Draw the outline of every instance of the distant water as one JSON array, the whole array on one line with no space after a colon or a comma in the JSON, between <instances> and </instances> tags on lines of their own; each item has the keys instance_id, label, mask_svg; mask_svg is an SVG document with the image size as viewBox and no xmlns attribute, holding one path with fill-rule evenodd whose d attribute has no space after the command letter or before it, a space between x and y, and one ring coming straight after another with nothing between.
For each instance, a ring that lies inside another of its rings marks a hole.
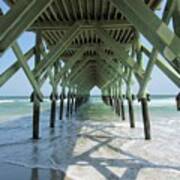
<instances>
[{"instance_id":1,"label":"distant water","mask_svg":"<svg viewBox=\"0 0 180 180\"><path fill-rule=\"evenodd\" d=\"M15 165L28 167L33 168L49 168L65 170L67 169L68 165L72 163L71 161L74 157L66 158L72 156L73 149L76 144L76 139L80 136L77 131L88 128L96 128L96 125L85 123L85 126L82 128L81 122L69 121L65 120L60 122L57 117L56 129L53 130L49 128L49 114L50 102L47 97L42 104L41 109L41 117L40 132L41 140L33 143L31 139L32 131L32 104L30 102L28 97L0 97L0 163L9 163ZM150 104L150 108L151 122L156 121L156 124L163 124L160 126L166 126L169 121L176 122L180 121L180 112L177 112L176 108L175 97L173 96L153 96ZM96 104L96 112L98 111L98 107L102 111L104 106L100 97L91 97L90 101L91 107ZM142 121L141 111L139 102L135 101L134 104L136 115L136 121ZM110 108L106 108L109 110L105 113L101 112L96 116L102 119L104 118L102 114L107 115L107 113L111 113L108 118L119 122L119 118L115 118ZM143 138L142 134L143 130L141 130L142 132L138 133L138 137ZM167 133L177 127L176 123ZM104 125L99 124L97 128L103 128ZM89 113L87 118L91 119L91 114ZM80 149L83 150L83 145L80 144ZM127 103L126 105L126 118L127 116Z\"/></svg>"},{"instance_id":2,"label":"distant water","mask_svg":"<svg viewBox=\"0 0 180 180\"><path fill-rule=\"evenodd\" d=\"M180 120L180 111L179 113L176 109L176 106L175 95L155 95L151 96L151 101L149 103L149 108L150 114L151 116L156 118L157 121L158 117L160 119L166 119L170 118L176 120ZM136 99L134 102L135 112L138 112L140 114L141 109L140 108L141 104ZM92 97L90 101L94 103L98 103L101 102L101 98L97 97ZM125 104L127 107L127 104L125 100Z\"/></svg>"},{"instance_id":3,"label":"distant water","mask_svg":"<svg viewBox=\"0 0 180 180\"><path fill-rule=\"evenodd\" d=\"M30 115L32 115L32 104L29 99L28 97L0 97L0 122L9 120L13 120L19 117ZM176 107L175 96L169 95L155 95L157 96L152 96L151 102L149 103L150 111L151 115L156 117L163 118L171 118L180 120L180 113L176 111ZM41 102L42 108L41 106L41 111L45 111L49 109L50 107L50 102L48 98L46 98L42 104ZM91 97L90 102L94 103L98 103L102 102L101 98L97 96L93 96L95 97ZM140 111L140 103L136 101L134 101L135 109L136 111Z\"/></svg>"},{"instance_id":4,"label":"distant water","mask_svg":"<svg viewBox=\"0 0 180 180\"><path fill-rule=\"evenodd\" d=\"M30 115L32 114L32 103L31 103L29 98L27 97L11 97L7 96L9 97L0 97L0 124L2 121L13 120L19 117ZM46 98L42 104L41 110L44 111L48 109L49 107L49 102L50 102L48 98Z\"/></svg>"}]
</instances>

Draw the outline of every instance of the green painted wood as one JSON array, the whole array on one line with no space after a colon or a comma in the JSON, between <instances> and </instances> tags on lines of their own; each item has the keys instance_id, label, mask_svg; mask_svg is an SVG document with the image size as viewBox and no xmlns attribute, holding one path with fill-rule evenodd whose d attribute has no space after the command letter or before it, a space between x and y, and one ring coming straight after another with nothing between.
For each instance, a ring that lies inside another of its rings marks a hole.
<instances>
[{"instance_id":1,"label":"green painted wood","mask_svg":"<svg viewBox=\"0 0 180 180\"><path fill-rule=\"evenodd\" d=\"M1 17L0 20L0 24L2 24L2 26L0 26L0 52L5 50L18 38L20 34L28 28L39 16L52 2L54 0L29 0L23 1L25 0L19 0L13 7L11 11L10 10L5 17Z\"/></svg>"},{"instance_id":2,"label":"green painted wood","mask_svg":"<svg viewBox=\"0 0 180 180\"><path fill-rule=\"evenodd\" d=\"M14 63L6 70L1 74L0 75L0 87L4 85L17 71L21 68L21 66L18 60L16 60L15 63ZM23 58L25 62L29 61L30 59L34 54L34 48L30 49L27 53L26 52Z\"/></svg>"},{"instance_id":3,"label":"green painted wood","mask_svg":"<svg viewBox=\"0 0 180 180\"><path fill-rule=\"evenodd\" d=\"M115 72L120 76L118 77L122 77L126 82L127 80L125 76L122 72L121 68L119 67L118 63L116 63L108 58L106 54L100 49L98 49L98 53L100 54L100 57L104 59L106 63L112 67Z\"/></svg>"},{"instance_id":4,"label":"green painted wood","mask_svg":"<svg viewBox=\"0 0 180 180\"><path fill-rule=\"evenodd\" d=\"M153 48L151 55L150 55L146 70L145 69L145 73L143 81L141 84L141 86L139 90L138 95L139 98L146 97L146 91L147 85L150 79L150 77L152 73L154 67L157 60L158 53L159 53L157 49L155 48ZM167 1L165 9L163 13L162 19L164 23L169 24L170 20L170 18L175 7L175 1L169 0L171 1Z\"/></svg>"},{"instance_id":5,"label":"green painted wood","mask_svg":"<svg viewBox=\"0 0 180 180\"><path fill-rule=\"evenodd\" d=\"M124 0L118 1L120 0L112 0L111 2L124 14L131 23L133 23L136 28L153 44L156 49L160 51L163 56L168 60L170 61L174 61L176 57L180 57L180 39L170 30L169 30L168 26L159 19L145 4L138 0L133 0L135 1L129 0Z\"/></svg>"},{"instance_id":6,"label":"green painted wood","mask_svg":"<svg viewBox=\"0 0 180 180\"><path fill-rule=\"evenodd\" d=\"M157 57L158 55L158 51L154 48L152 51L151 56L150 54L150 58L147 65L147 69L146 67L144 78L138 93L138 96L139 98L146 97L146 90L148 83L149 82L152 71L156 62Z\"/></svg>"},{"instance_id":7,"label":"green painted wood","mask_svg":"<svg viewBox=\"0 0 180 180\"><path fill-rule=\"evenodd\" d=\"M67 72L68 72L68 70L72 68L72 66L76 65L75 64L80 58L87 49L84 45L83 47L76 52L68 61L65 65L57 75L55 81L57 84L62 76L63 75Z\"/></svg>"},{"instance_id":8,"label":"green painted wood","mask_svg":"<svg viewBox=\"0 0 180 180\"><path fill-rule=\"evenodd\" d=\"M173 69L173 67L159 59L156 60L156 65L169 79L178 87L180 87L180 74ZM149 57L150 57L150 53L151 54L148 49L143 46L142 49L143 52Z\"/></svg>"},{"instance_id":9,"label":"green painted wood","mask_svg":"<svg viewBox=\"0 0 180 180\"><path fill-rule=\"evenodd\" d=\"M38 98L38 94L35 92L32 93L33 99L33 124L32 122L33 126L33 139L39 139L39 131L40 115L40 99ZM41 33L39 30L36 34L35 52L35 67L37 66L41 59L41 51L40 47L42 42L42 38ZM40 77L36 78L37 83L39 86L39 78Z\"/></svg>"},{"instance_id":10,"label":"green painted wood","mask_svg":"<svg viewBox=\"0 0 180 180\"><path fill-rule=\"evenodd\" d=\"M18 60L22 67L26 75L34 90L37 94L39 98L39 99L43 99L43 96L40 90L40 88L35 78L26 62L24 61L24 57L22 52L18 44L16 43L15 42L12 46L12 48L14 52L18 59Z\"/></svg>"},{"instance_id":11,"label":"green painted wood","mask_svg":"<svg viewBox=\"0 0 180 180\"><path fill-rule=\"evenodd\" d=\"M33 74L36 76L38 76L42 74L47 68L56 62L61 55L68 47L71 43L74 38L75 37L76 37L79 32L80 26L78 23L75 23L71 28L66 34L62 41L58 42L56 46L50 51L41 63L40 63L38 67L33 70Z\"/></svg>"},{"instance_id":12,"label":"green painted wood","mask_svg":"<svg viewBox=\"0 0 180 180\"><path fill-rule=\"evenodd\" d=\"M86 66L87 61L88 63L89 58L85 58L82 62L83 63L81 63L77 66L76 67L72 67L72 71L73 70L68 76L66 79L68 82L69 79L73 79L71 78L77 75L76 74L84 67L85 64ZM75 68L75 69L74 70L74 68Z\"/></svg>"},{"instance_id":13,"label":"green painted wood","mask_svg":"<svg viewBox=\"0 0 180 180\"><path fill-rule=\"evenodd\" d=\"M87 20L89 21L84 20L82 21L77 21L82 24L84 25L80 28L83 30L95 30L97 24L101 25L104 29L111 29L128 28L134 26L131 24L126 20L103 20L99 21L95 20ZM38 22L34 23L31 27L28 28L29 31L42 30L54 30L67 31L72 26L74 22L73 21L70 21L66 22Z\"/></svg>"},{"instance_id":14,"label":"green painted wood","mask_svg":"<svg viewBox=\"0 0 180 180\"><path fill-rule=\"evenodd\" d=\"M136 73L143 79L144 74L144 70L140 67L139 66L128 54L128 53L124 51L124 49L117 46L117 42L112 38L110 37L108 33L103 30L102 28L98 27L96 30L97 33L99 37L103 40L105 44L109 45L111 47L115 54L116 58L120 59L123 64L133 69L134 72Z\"/></svg>"}]
</instances>

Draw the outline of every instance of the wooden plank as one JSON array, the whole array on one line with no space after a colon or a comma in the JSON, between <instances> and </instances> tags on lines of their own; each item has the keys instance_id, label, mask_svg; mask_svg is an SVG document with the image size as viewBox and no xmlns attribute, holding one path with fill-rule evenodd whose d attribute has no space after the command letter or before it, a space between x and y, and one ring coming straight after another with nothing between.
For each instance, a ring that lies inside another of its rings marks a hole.
<instances>
[{"instance_id":1,"label":"wooden plank","mask_svg":"<svg viewBox=\"0 0 180 180\"><path fill-rule=\"evenodd\" d=\"M7 14L7 15L1 17L0 20L0 25L1 23L0 30L0 52L2 52L8 48L17 38L20 34L28 28L38 17L50 4L53 0L29 0L23 1L25 0L19 0Z\"/></svg>"},{"instance_id":2,"label":"wooden plank","mask_svg":"<svg viewBox=\"0 0 180 180\"><path fill-rule=\"evenodd\" d=\"M124 14L131 23L133 23L136 28L153 44L156 49L160 51L163 56L168 60L170 61L174 61L177 57L180 57L180 39L169 29L167 25L160 20L142 1L136 0L120 0L122 1L116 0L112 0L111 2Z\"/></svg>"},{"instance_id":3,"label":"wooden plank","mask_svg":"<svg viewBox=\"0 0 180 180\"><path fill-rule=\"evenodd\" d=\"M22 67L26 75L34 90L37 94L39 98L39 99L43 99L43 96L40 90L40 88L35 78L26 62L24 61L23 54L18 44L15 42L14 44L13 42L12 48L14 52L18 59L18 60Z\"/></svg>"},{"instance_id":4,"label":"wooden plank","mask_svg":"<svg viewBox=\"0 0 180 180\"><path fill-rule=\"evenodd\" d=\"M84 21L80 20L79 21L75 21L81 24L83 24L82 29L83 30L95 30L97 24L104 28L105 29L112 29L129 28L133 28L133 25L126 20L103 20L99 21L95 20L87 20L89 21L83 20ZM70 21L66 22L46 22L37 22L32 25L27 29L30 31L34 31L39 29L40 30L46 31L47 30L54 30L65 31L69 30L74 23L74 21Z\"/></svg>"},{"instance_id":5,"label":"wooden plank","mask_svg":"<svg viewBox=\"0 0 180 180\"><path fill-rule=\"evenodd\" d=\"M33 74L36 76L38 76L42 74L47 68L56 62L59 57L60 59L61 54L66 50L71 43L74 38L75 37L76 37L79 32L80 26L78 23L75 23L71 28L66 34L62 41L59 41L56 46L52 49L51 50L43 60L38 66L38 67L33 70Z\"/></svg>"},{"instance_id":6,"label":"wooden plank","mask_svg":"<svg viewBox=\"0 0 180 180\"><path fill-rule=\"evenodd\" d=\"M135 73L137 73L142 80L144 76L144 70L131 58L128 54L128 52L125 52L124 49L118 46L117 47L117 42L112 38L110 37L108 33L104 31L101 27L97 27L96 31L99 37L103 40L106 45L110 45L108 46L111 47L115 54L115 56L116 58L121 60L121 64L122 63L127 66L131 68L134 72Z\"/></svg>"}]
</instances>

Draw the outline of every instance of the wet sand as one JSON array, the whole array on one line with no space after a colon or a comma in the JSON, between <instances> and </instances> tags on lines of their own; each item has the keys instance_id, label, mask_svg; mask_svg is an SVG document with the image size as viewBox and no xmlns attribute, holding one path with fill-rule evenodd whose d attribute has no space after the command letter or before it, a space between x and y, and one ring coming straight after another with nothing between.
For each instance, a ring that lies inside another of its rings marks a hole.
<instances>
[{"instance_id":1,"label":"wet sand","mask_svg":"<svg viewBox=\"0 0 180 180\"><path fill-rule=\"evenodd\" d=\"M9 142L7 145L0 145L0 151L7 156L0 156L0 179L16 180L51 180L62 179L85 180L106 180L104 179L121 180L180 180L180 158L179 154L180 144L180 122L175 119L157 119L151 116L152 124L152 141L144 141L143 127L142 120L139 113L136 113L136 129L130 129L128 119L125 122L120 120L109 107L96 105L89 105L82 107L76 120L58 121L55 129L51 132L46 124L42 130L42 138L37 142L27 141L29 131L24 128L24 132L19 133L19 137L23 133L25 137L18 143L13 143L11 137L5 136ZM11 135L15 132L11 125L12 131L6 133ZM49 117L41 123L48 124ZM27 125L27 129L30 130L31 126ZM45 119L48 113L42 117ZM26 120L30 122L30 116ZM18 132L16 132L17 137L18 139Z\"/></svg>"},{"instance_id":2,"label":"wet sand","mask_svg":"<svg viewBox=\"0 0 180 180\"><path fill-rule=\"evenodd\" d=\"M0 179L3 180L62 180L72 180L69 178L65 177L65 173L62 172L62 171L50 169L51 170L45 169L40 169L36 168L30 169L32 168L27 168L15 165L8 164L4 163L5 164L0 164Z\"/></svg>"}]
</instances>

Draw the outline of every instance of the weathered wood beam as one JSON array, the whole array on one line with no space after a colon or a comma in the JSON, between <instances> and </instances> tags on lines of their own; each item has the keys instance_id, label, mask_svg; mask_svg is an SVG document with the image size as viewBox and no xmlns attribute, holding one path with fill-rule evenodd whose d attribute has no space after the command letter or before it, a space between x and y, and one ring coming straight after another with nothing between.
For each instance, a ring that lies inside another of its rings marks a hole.
<instances>
[{"instance_id":1,"label":"weathered wood beam","mask_svg":"<svg viewBox=\"0 0 180 180\"><path fill-rule=\"evenodd\" d=\"M98 49L98 52L101 58L103 58L108 65L110 65L113 69L113 71L114 69L116 73L117 72L120 77L122 77L126 82L127 80L123 73L122 74L122 70L120 68L118 63L116 63L108 58L108 56L100 49Z\"/></svg>"},{"instance_id":2,"label":"weathered wood beam","mask_svg":"<svg viewBox=\"0 0 180 180\"><path fill-rule=\"evenodd\" d=\"M15 42L14 44L13 42L12 48L15 54L18 59L19 63L20 63L26 75L34 90L37 94L38 95L39 99L43 99L43 96L40 90L40 88L35 78L26 62L24 60L24 56L18 44Z\"/></svg>"},{"instance_id":3,"label":"weathered wood beam","mask_svg":"<svg viewBox=\"0 0 180 180\"><path fill-rule=\"evenodd\" d=\"M139 77L143 79L144 75L144 70L140 67L139 66L129 55L127 52L125 52L123 48L117 46L117 42L112 38L111 38L109 34L102 29L101 27L97 27L96 32L100 38L104 41L104 43L110 46L114 52L117 59L121 59L121 63L122 63L127 66L131 68L134 72L135 74L136 72L139 76Z\"/></svg>"},{"instance_id":4,"label":"weathered wood beam","mask_svg":"<svg viewBox=\"0 0 180 180\"><path fill-rule=\"evenodd\" d=\"M142 82L139 90L138 95L139 98L146 97L146 91L147 85L150 79L150 77L152 73L154 67L157 60L158 53L159 53L157 49L154 47L150 56L149 59L146 70L145 69L145 73L144 78ZM163 13L162 19L164 23L169 24L170 18L172 14L173 10L175 6L175 1L174 1L171 0L166 3L165 11Z\"/></svg>"},{"instance_id":5,"label":"weathered wood beam","mask_svg":"<svg viewBox=\"0 0 180 180\"><path fill-rule=\"evenodd\" d=\"M150 79L151 74L155 63L158 55L158 52L154 47L150 56L150 58L147 65L147 69L146 67L144 78L141 84L138 94L138 98L146 97L146 90L148 83Z\"/></svg>"},{"instance_id":6,"label":"weathered wood beam","mask_svg":"<svg viewBox=\"0 0 180 180\"><path fill-rule=\"evenodd\" d=\"M170 61L174 61L177 57L180 57L180 39L170 30L169 30L168 26L159 19L142 1L136 0L120 0L122 1L116 0L112 0L111 2L124 14L131 23L133 23L136 28L153 44L156 49L160 51L163 56L168 60Z\"/></svg>"},{"instance_id":7,"label":"weathered wood beam","mask_svg":"<svg viewBox=\"0 0 180 180\"><path fill-rule=\"evenodd\" d=\"M39 65L38 67L33 70L33 74L36 76L38 76L42 74L46 69L57 61L57 60L68 47L71 43L74 38L75 37L76 37L79 32L80 26L78 23L75 23L71 28L66 34L62 41L58 42L56 46L50 51L44 59Z\"/></svg>"},{"instance_id":8,"label":"weathered wood beam","mask_svg":"<svg viewBox=\"0 0 180 180\"><path fill-rule=\"evenodd\" d=\"M92 42L90 43L86 43L82 44L84 45L88 48L96 50L97 48L101 47L103 49L109 49L109 46L105 45L107 44L101 43L96 43ZM129 50L132 46L132 44L130 43L122 43L118 45L122 47L123 47L124 50ZM69 46L68 49L69 50L76 50L82 47L82 45L80 44L73 44ZM61 56L62 59L66 59L70 56L66 57L68 56ZM54 46L49 46L50 51Z\"/></svg>"},{"instance_id":9,"label":"weathered wood beam","mask_svg":"<svg viewBox=\"0 0 180 180\"><path fill-rule=\"evenodd\" d=\"M166 63L161 60L157 58L156 62L156 66L163 72L164 72L165 75L178 87L180 87L180 74L177 74L179 73L175 70L174 70L172 66L167 63ZM141 47L143 48L141 48L144 53L145 53L149 58L151 54L149 50L143 46Z\"/></svg>"},{"instance_id":10,"label":"weathered wood beam","mask_svg":"<svg viewBox=\"0 0 180 180\"><path fill-rule=\"evenodd\" d=\"M128 74L128 80L126 85L127 89L126 88L126 93L128 104L129 113L130 125L131 128L135 128L135 120L134 115L133 102L131 89L132 77L133 73L132 75L132 71L131 69L127 70L129 71Z\"/></svg>"},{"instance_id":11,"label":"weathered wood beam","mask_svg":"<svg viewBox=\"0 0 180 180\"><path fill-rule=\"evenodd\" d=\"M33 92L32 94L33 108L33 121L32 125L33 125L32 129L33 139L39 139L39 131L40 115L40 99L38 98L38 94L35 93L37 92ZM35 66L37 66L41 59L41 51L40 47L42 42L42 38L41 33L39 30L36 34L36 38L35 51ZM37 83L39 86L39 78L40 77L36 78Z\"/></svg>"},{"instance_id":12,"label":"weathered wood beam","mask_svg":"<svg viewBox=\"0 0 180 180\"><path fill-rule=\"evenodd\" d=\"M74 68L72 68L72 71L67 78L67 80L72 78L73 77L82 69L85 64L86 66L87 61L88 63L89 58L85 58L82 62L83 63L80 63L77 67L76 64L74 65L76 66L74 70Z\"/></svg>"},{"instance_id":13,"label":"weathered wood beam","mask_svg":"<svg viewBox=\"0 0 180 180\"><path fill-rule=\"evenodd\" d=\"M90 68L91 68L91 65L89 64L83 69L75 77L73 77L73 79L70 80L70 83L74 83L74 82L77 82L80 76L81 78L86 78L87 75L88 73L87 72L88 72L88 70L91 72L91 69ZM86 73L87 73L87 74ZM83 74L83 75L82 74Z\"/></svg>"},{"instance_id":14,"label":"weathered wood beam","mask_svg":"<svg viewBox=\"0 0 180 180\"><path fill-rule=\"evenodd\" d=\"M70 81L78 76L80 72L84 71L85 69L90 67L91 65L92 64L88 62L90 61L85 61L87 62L82 64L84 65L80 67L83 67L81 68L77 71L76 71L75 75L73 72L70 74L70 77L68 77L68 81L69 79ZM72 73L74 74L72 75L71 76ZM66 80L67 80L67 79L66 78Z\"/></svg>"},{"instance_id":15,"label":"weathered wood beam","mask_svg":"<svg viewBox=\"0 0 180 180\"><path fill-rule=\"evenodd\" d=\"M85 20L81 21L77 21L82 24L83 24L82 28L80 29L85 30L95 30L97 24L101 25L104 29L113 29L128 28L132 27L133 29L133 25L126 20L104 20L98 21L94 20L90 20L86 21ZM75 22L54 22L56 23L50 22L52 23L46 22L37 22L32 25L27 29L30 31L38 30L39 29L44 31L48 30L57 30L64 31L69 30L69 29L73 24Z\"/></svg>"},{"instance_id":16,"label":"weathered wood beam","mask_svg":"<svg viewBox=\"0 0 180 180\"><path fill-rule=\"evenodd\" d=\"M0 30L0 52L2 52L8 48L17 38L20 34L30 26L37 18L50 4L53 0L29 0L23 1L25 0L19 0L12 8L8 13L0 18L0 25L1 23Z\"/></svg>"},{"instance_id":17,"label":"weathered wood beam","mask_svg":"<svg viewBox=\"0 0 180 180\"><path fill-rule=\"evenodd\" d=\"M58 74L56 76L55 82L58 83L63 74L65 74L68 70L72 68L73 64L74 66L75 64L87 49L84 45L83 47L76 52L68 61Z\"/></svg>"},{"instance_id":18,"label":"weathered wood beam","mask_svg":"<svg viewBox=\"0 0 180 180\"><path fill-rule=\"evenodd\" d=\"M21 66L18 60L16 60L15 63L14 63L6 70L1 74L0 75L0 87L4 85L17 71L21 68ZM34 54L34 48L30 49L27 53L25 53L24 57L24 61L27 62Z\"/></svg>"}]
</instances>

